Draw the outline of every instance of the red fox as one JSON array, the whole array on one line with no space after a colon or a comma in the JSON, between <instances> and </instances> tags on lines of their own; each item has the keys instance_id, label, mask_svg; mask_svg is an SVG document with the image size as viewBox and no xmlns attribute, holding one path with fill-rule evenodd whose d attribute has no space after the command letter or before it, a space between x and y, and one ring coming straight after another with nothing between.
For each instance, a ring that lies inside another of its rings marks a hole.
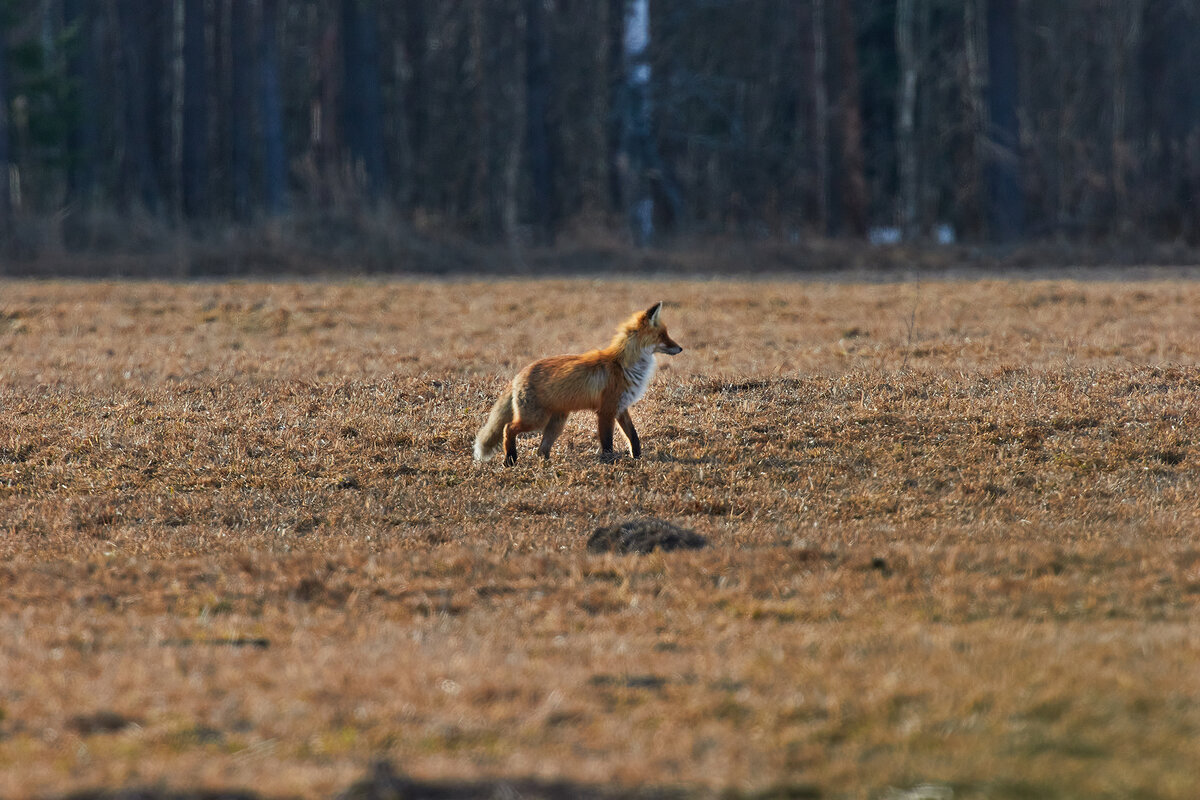
<instances>
[{"instance_id":1,"label":"red fox","mask_svg":"<svg viewBox=\"0 0 1200 800\"><path fill-rule=\"evenodd\" d=\"M609 346L579 355L559 355L533 362L519 372L508 389L495 404L474 442L474 459L486 462L504 446L506 465L514 465L517 459L516 436L521 432L543 431L539 454L547 460L554 442L561 433L570 411L595 410L598 420L598 433L603 459L613 458L614 422L619 424L630 445L632 457L640 457L641 445L628 410L645 394L656 367L654 353L677 354L683 350L669 335L660 320L661 301L645 311L634 314L621 325Z\"/></svg>"}]
</instances>

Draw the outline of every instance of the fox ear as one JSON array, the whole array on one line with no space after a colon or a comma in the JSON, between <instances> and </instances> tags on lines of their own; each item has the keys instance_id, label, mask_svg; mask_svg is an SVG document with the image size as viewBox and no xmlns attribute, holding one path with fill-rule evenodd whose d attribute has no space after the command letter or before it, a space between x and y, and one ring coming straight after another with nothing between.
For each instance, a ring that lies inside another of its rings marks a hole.
<instances>
[{"instance_id":1,"label":"fox ear","mask_svg":"<svg viewBox=\"0 0 1200 800\"><path fill-rule=\"evenodd\" d=\"M659 321L659 314L663 304L661 300L645 312L645 315L648 322L653 325L657 325Z\"/></svg>"}]
</instances>

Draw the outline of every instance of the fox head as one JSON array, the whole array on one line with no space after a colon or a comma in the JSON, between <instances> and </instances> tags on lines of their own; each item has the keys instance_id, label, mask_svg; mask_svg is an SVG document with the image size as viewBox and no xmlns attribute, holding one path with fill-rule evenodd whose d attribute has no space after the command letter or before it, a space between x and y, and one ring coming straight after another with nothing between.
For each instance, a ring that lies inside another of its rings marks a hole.
<instances>
[{"instance_id":1,"label":"fox head","mask_svg":"<svg viewBox=\"0 0 1200 800\"><path fill-rule=\"evenodd\" d=\"M682 349L668 334L667 330L660 320L660 312L663 305L661 301L645 311L635 315L626 326L625 331L630 337L636 341L635 348L641 350L653 348L653 352L674 355L680 353Z\"/></svg>"}]
</instances>

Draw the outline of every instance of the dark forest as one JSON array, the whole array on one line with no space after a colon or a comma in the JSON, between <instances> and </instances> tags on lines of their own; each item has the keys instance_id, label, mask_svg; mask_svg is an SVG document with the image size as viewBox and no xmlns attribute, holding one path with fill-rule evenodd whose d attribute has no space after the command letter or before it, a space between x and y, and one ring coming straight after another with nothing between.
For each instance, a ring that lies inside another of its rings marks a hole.
<instances>
[{"instance_id":1,"label":"dark forest","mask_svg":"<svg viewBox=\"0 0 1200 800\"><path fill-rule=\"evenodd\" d=\"M201 239L284 220L315 243L355 235L365 217L400 236L436 235L479 244L548 245L599 232L630 244L652 246L683 238L738 237L787 243L827 237L883 243L1200 243L1200 0L1171 0L445 0L304 2L299 0L0 0L0 221L6 257L135 248L168 232Z\"/></svg>"}]
</instances>

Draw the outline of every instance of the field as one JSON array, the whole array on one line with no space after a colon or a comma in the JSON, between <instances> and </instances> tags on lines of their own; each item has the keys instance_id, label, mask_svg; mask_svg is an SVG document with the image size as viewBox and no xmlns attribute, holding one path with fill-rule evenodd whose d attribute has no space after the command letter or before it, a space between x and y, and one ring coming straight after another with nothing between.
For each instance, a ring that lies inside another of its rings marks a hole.
<instances>
[{"instance_id":1,"label":"field","mask_svg":"<svg viewBox=\"0 0 1200 800\"><path fill-rule=\"evenodd\" d=\"M269 797L333 797L383 758L431 791L474 790L479 797L618 795L625 790L728 798L1195 798L1200 769L1200 284L1182 275L1132 282L954 280L898 283L541 280L302 283L0 283L0 797L52 797L94 787L244 788ZM516 468L471 462L471 439L506 380L531 358L603 345L621 318L656 301L683 354L665 359L647 397L633 409L645 454L601 464L590 417L575 415L548 465L536 458L536 438L524 439ZM590 554L585 541L598 525L655 516L701 533L707 549L643 555Z\"/></svg>"}]
</instances>

